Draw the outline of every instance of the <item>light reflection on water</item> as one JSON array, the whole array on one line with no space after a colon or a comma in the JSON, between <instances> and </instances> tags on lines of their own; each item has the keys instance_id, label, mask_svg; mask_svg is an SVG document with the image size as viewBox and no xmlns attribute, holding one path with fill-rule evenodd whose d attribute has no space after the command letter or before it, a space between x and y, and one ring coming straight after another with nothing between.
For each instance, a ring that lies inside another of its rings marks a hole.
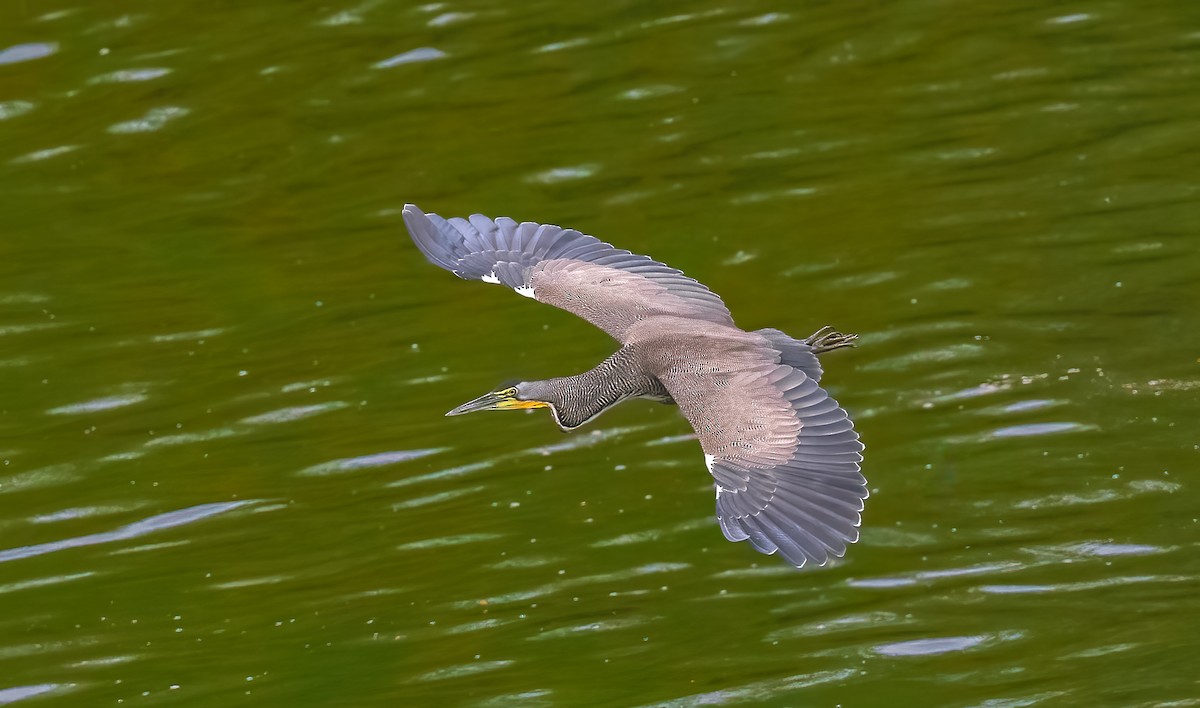
<instances>
[{"instance_id":1,"label":"light reflection on water","mask_svg":"<svg viewBox=\"0 0 1200 708\"><path fill-rule=\"evenodd\" d=\"M100 704L168 697L204 705L242 695L270 705L710 705L714 704L1161 705L1194 699L1197 563L1194 507L1196 342L1189 296L1198 275L1192 153L1196 45L1179 2L1148 12L1120 5L965 7L931 25L922 2L894 5L642 7L360 3L336 8L247 4L220 18L186 5L124 13L83 6L16 16L0 46L4 237L0 245L0 585L0 702ZM860 349L828 358L828 382L864 434L871 491L861 540L843 560L803 573L721 538L696 437L670 408L631 402L593 429L562 437L542 415L447 421L440 412L504 378L576 372L611 352L611 343L568 317L461 282L424 263L402 237L396 209L407 200L453 215L476 211L561 222L681 267L722 293L740 323L804 334L827 322L862 334Z\"/></svg>"},{"instance_id":2,"label":"light reflection on water","mask_svg":"<svg viewBox=\"0 0 1200 708\"><path fill-rule=\"evenodd\" d=\"M108 543L136 538L151 533L187 524L249 504L255 501L237 501L212 503L156 515L118 528L111 531L19 548L0 550L0 562L10 561L78 547Z\"/></svg>"}]
</instances>

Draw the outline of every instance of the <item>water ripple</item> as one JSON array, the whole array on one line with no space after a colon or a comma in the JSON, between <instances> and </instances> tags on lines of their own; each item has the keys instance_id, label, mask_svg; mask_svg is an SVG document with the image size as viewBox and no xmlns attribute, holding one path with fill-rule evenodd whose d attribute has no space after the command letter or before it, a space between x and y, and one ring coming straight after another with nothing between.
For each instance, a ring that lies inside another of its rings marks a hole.
<instances>
[{"instance_id":1,"label":"water ripple","mask_svg":"<svg viewBox=\"0 0 1200 708\"><path fill-rule=\"evenodd\" d=\"M432 18L427 22L427 26L434 27L440 27L460 23L475 17L475 13L471 12L444 12Z\"/></svg>"},{"instance_id":2,"label":"water ripple","mask_svg":"<svg viewBox=\"0 0 1200 708\"><path fill-rule=\"evenodd\" d=\"M802 196L808 196L816 193L817 189L813 187L794 187L774 190L754 192L730 198L728 202L732 205L739 205L756 204L783 198Z\"/></svg>"},{"instance_id":3,"label":"water ripple","mask_svg":"<svg viewBox=\"0 0 1200 708\"><path fill-rule=\"evenodd\" d=\"M72 507L51 513L35 515L29 518L29 522L40 524L111 515L121 513L126 513L144 505L143 501L131 504L121 505Z\"/></svg>"},{"instance_id":4,"label":"water ripple","mask_svg":"<svg viewBox=\"0 0 1200 708\"><path fill-rule=\"evenodd\" d=\"M61 327L67 323L59 322L43 322L39 323L33 323L18 325L14 325L0 326L0 336L52 329Z\"/></svg>"},{"instance_id":5,"label":"water ripple","mask_svg":"<svg viewBox=\"0 0 1200 708\"><path fill-rule=\"evenodd\" d=\"M149 399L146 393L134 393L105 397L57 407L45 411L50 415L73 415L97 412L136 404Z\"/></svg>"},{"instance_id":6,"label":"water ripple","mask_svg":"<svg viewBox=\"0 0 1200 708\"><path fill-rule=\"evenodd\" d=\"M412 679L421 682L437 681L474 675L503 668L513 664L514 660L496 660L494 661L478 661L473 663L450 666L423 674Z\"/></svg>"},{"instance_id":7,"label":"water ripple","mask_svg":"<svg viewBox=\"0 0 1200 708\"><path fill-rule=\"evenodd\" d=\"M24 154L14 158L9 162L12 164L24 164L32 162L36 162L48 159L77 150L81 146L75 145L64 145L40 150Z\"/></svg>"},{"instance_id":8,"label":"water ripple","mask_svg":"<svg viewBox=\"0 0 1200 708\"><path fill-rule=\"evenodd\" d=\"M466 534L451 536L445 536L430 538L399 545L395 550L402 551L458 546L503 538L501 534L491 533L478 533L476 534Z\"/></svg>"},{"instance_id":9,"label":"water ripple","mask_svg":"<svg viewBox=\"0 0 1200 708\"><path fill-rule=\"evenodd\" d=\"M95 572L89 571L79 573L39 578L0 585L0 594L4 594L21 590L49 586L95 576Z\"/></svg>"},{"instance_id":10,"label":"water ripple","mask_svg":"<svg viewBox=\"0 0 1200 708\"><path fill-rule=\"evenodd\" d=\"M139 658L133 655L114 655L91 659L87 659L74 662L68 665L72 668L87 668L112 666L131 662Z\"/></svg>"},{"instance_id":11,"label":"water ripple","mask_svg":"<svg viewBox=\"0 0 1200 708\"><path fill-rule=\"evenodd\" d=\"M511 457L533 454L548 455L552 453L565 451L594 446L599 443L632 432L643 430L649 426L633 426L595 430L585 435L577 435L561 443L553 444L515 453Z\"/></svg>"},{"instance_id":12,"label":"water ripple","mask_svg":"<svg viewBox=\"0 0 1200 708\"><path fill-rule=\"evenodd\" d=\"M301 476L317 476L335 474L379 467L395 464L443 452L449 448L428 448L426 449L390 451L362 456L337 459L302 469L295 474ZM416 478L390 483L388 486L400 486L404 483L411 483ZM429 478L435 478L429 475L425 476Z\"/></svg>"},{"instance_id":13,"label":"water ripple","mask_svg":"<svg viewBox=\"0 0 1200 708\"><path fill-rule=\"evenodd\" d=\"M810 623L800 626L773 631L766 636L766 641L775 641L787 639L801 639L816 636L861 629L875 629L886 626L912 625L917 621L910 615L902 615L895 612L883 611L874 611L857 615L853 614Z\"/></svg>"},{"instance_id":14,"label":"water ripple","mask_svg":"<svg viewBox=\"0 0 1200 708\"><path fill-rule=\"evenodd\" d=\"M25 304L37 304L46 302L50 300L49 296L40 293L30 292L16 292L0 295L0 305ZM0 111L2 111L4 103L0 103ZM1 112L0 114L0 119L4 118Z\"/></svg>"},{"instance_id":15,"label":"water ripple","mask_svg":"<svg viewBox=\"0 0 1200 708\"><path fill-rule=\"evenodd\" d=\"M518 693L504 694L487 699L477 704L481 708L507 708L511 706L519 708L540 708L554 705L553 701L549 700L553 693L548 689L534 689Z\"/></svg>"},{"instance_id":16,"label":"water ripple","mask_svg":"<svg viewBox=\"0 0 1200 708\"><path fill-rule=\"evenodd\" d=\"M179 445L210 441L235 436L242 432L232 428L218 428L206 431L172 434L153 438L145 443L145 447L157 447Z\"/></svg>"},{"instance_id":17,"label":"water ripple","mask_svg":"<svg viewBox=\"0 0 1200 708\"><path fill-rule=\"evenodd\" d=\"M634 101L670 95L684 91L683 87L667 84L657 84L630 89L618 94L617 98L621 100L632 100Z\"/></svg>"},{"instance_id":18,"label":"water ripple","mask_svg":"<svg viewBox=\"0 0 1200 708\"><path fill-rule=\"evenodd\" d=\"M554 168L535 173L525 178L528 182L544 184L552 184L591 177L600 169L598 164L581 164L579 165Z\"/></svg>"},{"instance_id":19,"label":"water ripple","mask_svg":"<svg viewBox=\"0 0 1200 708\"><path fill-rule=\"evenodd\" d=\"M1020 638L1023 633L1010 631L998 633L911 640L875 646L875 653L893 657L924 656L963 651L997 641L1007 641Z\"/></svg>"},{"instance_id":20,"label":"water ripple","mask_svg":"<svg viewBox=\"0 0 1200 708\"><path fill-rule=\"evenodd\" d=\"M638 708L688 708L735 703L764 703L773 699L778 700L779 694L824 684L844 682L857 674L857 670L852 668L795 675L787 678L762 681L644 705Z\"/></svg>"},{"instance_id":21,"label":"water ripple","mask_svg":"<svg viewBox=\"0 0 1200 708\"><path fill-rule=\"evenodd\" d=\"M1060 25L1073 24L1093 19L1093 15L1086 13L1077 13L1067 15L1059 16L1045 20L1047 24Z\"/></svg>"},{"instance_id":22,"label":"water ripple","mask_svg":"<svg viewBox=\"0 0 1200 708\"><path fill-rule=\"evenodd\" d=\"M769 12L765 14L741 20L737 23L742 26L760 26L778 23L790 19L790 15L786 13Z\"/></svg>"},{"instance_id":23,"label":"water ripple","mask_svg":"<svg viewBox=\"0 0 1200 708\"><path fill-rule=\"evenodd\" d=\"M171 69L160 67L120 70L96 76L89 81L90 84L117 83L124 83L149 81L166 75L171 72Z\"/></svg>"},{"instance_id":24,"label":"water ripple","mask_svg":"<svg viewBox=\"0 0 1200 708\"><path fill-rule=\"evenodd\" d=\"M666 436L645 442L644 445L648 447L673 444L683 442L691 442L697 440L697 435L694 433Z\"/></svg>"},{"instance_id":25,"label":"water ripple","mask_svg":"<svg viewBox=\"0 0 1200 708\"><path fill-rule=\"evenodd\" d=\"M167 123L190 114L190 109L174 106L167 106L151 109L141 118L115 124L109 127L108 132L116 134L127 134L159 131Z\"/></svg>"},{"instance_id":26,"label":"water ripple","mask_svg":"<svg viewBox=\"0 0 1200 708\"><path fill-rule=\"evenodd\" d=\"M0 494L67 483L79 479L79 475L74 464L68 463L51 465L11 475L7 477L0 477Z\"/></svg>"},{"instance_id":27,"label":"water ripple","mask_svg":"<svg viewBox=\"0 0 1200 708\"><path fill-rule=\"evenodd\" d=\"M724 8L715 8L704 12L686 13L666 16L642 22L639 27L643 29L648 29L687 22L698 19L705 19L723 15L728 11Z\"/></svg>"},{"instance_id":28,"label":"water ripple","mask_svg":"<svg viewBox=\"0 0 1200 708\"><path fill-rule=\"evenodd\" d=\"M250 504L259 503L260 500L240 500L231 502L219 502L203 504L157 515L120 527L112 531L93 534L40 544L4 550L0 550L0 562L4 562L36 556L57 551L130 539L191 523Z\"/></svg>"},{"instance_id":29,"label":"water ripple","mask_svg":"<svg viewBox=\"0 0 1200 708\"><path fill-rule=\"evenodd\" d=\"M443 630L442 634L451 635L464 634L487 629L491 629L516 622L518 618L489 618L483 620L475 621L454 626Z\"/></svg>"},{"instance_id":30,"label":"water ripple","mask_svg":"<svg viewBox=\"0 0 1200 708\"><path fill-rule=\"evenodd\" d=\"M989 435L993 438L1002 438L1023 437L1052 434L1066 432L1076 432L1096 429L1095 426L1072 422L1049 422L1045 423L1024 424L997 429Z\"/></svg>"},{"instance_id":31,"label":"water ripple","mask_svg":"<svg viewBox=\"0 0 1200 708\"><path fill-rule=\"evenodd\" d=\"M556 638L568 637L576 635L597 633L629 628L643 625L660 618L630 617L610 619L542 631L527 638L531 641L537 641Z\"/></svg>"},{"instance_id":32,"label":"water ripple","mask_svg":"<svg viewBox=\"0 0 1200 708\"><path fill-rule=\"evenodd\" d=\"M58 51L58 43L25 43L11 46L0 51L0 65L17 63L41 58L52 55Z\"/></svg>"},{"instance_id":33,"label":"water ripple","mask_svg":"<svg viewBox=\"0 0 1200 708\"><path fill-rule=\"evenodd\" d=\"M538 47L532 50L537 53L545 53L554 52L587 45L591 43L591 38L583 37L549 43Z\"/></svg>"},{"instance_id":34,"label":"water ripple","mask_svg":"<svg viewBox=\"0 0 1200 708\"><path fill-rule=\"evenodd\" d=\"M1195 580L1190 576L1168 575L1145 575L1141 576L1124 576L1104 578L1100 580L1069 583L1043 584L992 584L980 586L975 590L989 594L1035 594L1084 591L1135 584L1150 583L1191 583Z\"/></svg>"},{"instance_id":35,"label":"water ripple","mask_svg":"<svg viewBox=\"0 0 1200 708\"><path fill-rule=\"evenodd\" d=\"M977 565L936 570L922 571L894 576L855 579L851 578L846 581L847 586L862 588L892 588L912 586L925 581L1019 570L1027 566L1015 561L983 563Z\"/></svg>"},{"instance_id":36,"label":"water ripple","mask_svg":"<svg viewBox=\"0 0 1200 708\"><path fill-rule=\"evenodd\" d=\"M217 583L210 585L215 589L238 589L242 588L276 584L282 582L292 579L295 576L281 575L273 575L269 576L260 576Z\"/></svg>"},{"instance_id":37,"label":"water ripple","mask_svg":"<svg viewBox=\"0 0 1200 708\"><path fill-rule=\"evenodd\" d=\"M927 349L903 355L879 360L860 367L868 371L904 371L914 366L928 366L934 364L943 364L980 356L984 353L983 347L973 343L960 343L932 349Z\"/></svg>"},{"instance_id":38,"label":"water ripple","mask_svg":"<svg viewBox=\"0 0 1200 708\"><path fill-rule=\"evenodd\" d=\"M1059 691L1047 691L1040 693L1011 698L1000 698L988 699L970 706L967 708L1024 708L1046 702L1068 694L1068 691L1057 690ZM1161 708L1166 708L1166 705L1159 704ZM1175 706L1175 708L1182 708L1182 706Z\"/></svg>"},{"instance_id":39,"label":"water ripple","mask_svg":"<svg viewBox=\"0 0 1200 708\"><path fill-rule=\"evenodd\" d=\"M488 565L487 567L496 570L502 570L518 568L532 568L564 563L565 559L553 556L523 556L519 557L511 558Z\"/></svg>"},{"instance_id":40,"label":"water ripple","mask_svg":"<svg viewBox=\"0 0 1200 708\"><path fill-rule=\"evenodd\" d=\"M10 119L32 111L35 106L32 102L20 100L0 101L0 120Z\"/></svg>"},{"instance_id":41,"label":"water ripple","mask_svg":"<svg viewBox=\"0 0 1200 708\"><path fill-rule=\"evenodd\" d=\"M474 472L494 466L494 461L489 460L481 462L468 464L434 472L404 478L390 482L386 486L390 488L401 487L422 482L460 477Z\"/></svg>"},{"instance_id":42,"label":"water ripple","mask_svg":"<svg viewBox=\"0 0 1200 708\"><path fill-rule=\"evenodd\" d=\"M1049 399L1031 399L1008 404L1002 407L1003 413L1015 413L1065 405L1068 401Z\"/></svg>"},{"instance_id":43,"label":"water ripple","mask_svg":"<svg viewBox=\"0 0 1200 708\"><path fill-rule=\"evenodd\" d=\"M350 403L343 401L332 401L323 403L303 406L291 406L244 418L238 422L249 425L275 424L295 421L321 414L350 407Z\"/></svg>"},{"instance_id":44,"label":"water ripple","mask_svg":"<svg viewBox=\"0 0 1200 708\"><path fill-rule=\"evenodd\" d=\"M1033 547L1026 550L1034 556L1049 562L1054 562L1073 559L1104 558L1122 556L1140 556L1157 554L1175 550L1170 547L1162 547L1148 544L1118 543L1106 540L1095 540L1063 545Z\"/></svg>"},{"instance_id":45,"label":"water ripple","mask_svg":"<svg viewBox=\"0 0 1200 708\"><path fill-rule=\"evenodd\" d=\"M564 590L572 588L622 580L654 574L676 572L689 568L691 564L681 563L652 563L621 571L565 579L527 590L511 592L486 599L489 605L495 605L527 601L536 598L555 594ZM477 600L454 602L456 608L467 608L476 606Z\"/></svg>"},{"instance_id":46,"label":"water ripple","mask_svg":"<svg viewBox=\"0 0 1200 708\"><path fill-rule=\"evenodd\" d=\"M1126 486L1126 490L1114 489L1101 489L1085 493L1064 493L1017 501L1012 507L1022 509L1037 509L1100 503L1113 501L1147 493L1173 493L1182 488L1180 484L1162 480L1146 479L1144 480L1132 480Z\"/></svg>"},{"instance_id":47,"label":"water ripple","mask_svg":"<svg viewBox=\"0 0 1200 708\"><path fill-rule=\"evenodd\" d=\"M364 20L363 15L368 11L373 9L380 4L380 0L367 0L356 7L338 12L316 23L322 26L339 26L351 24L361 24Z\"/></svg>"},{"instance_id":48,"label":"water ripple","mask_svg":"<svg viewBox=\"0 0 1200 708\"><path fill-rule=\"evenodd\" d=\"M1147 555L1165 552L1171 549L1145 544L1134 544L1099 541L1092 541L1064 547L1064 549L1079 555L1099 557L1134 555Z\"/></svg>"},{"instance_id":49,"label":"water ripple","mask_svg":"<svg viewBox=\"0 0 1200 708\"><path fill-rule=\"evenodd\" d=\"M148 552L187 545L191 542L185 538L180 540L138 545L132 546L111 551L109 554L115 556L140 553Z\"/></svg>"},{"instance_id":50,"label":"water ripple","mask_svg":"<svg viewBox=\"0 0 1200 708\"><path fill-rule=\"evenodd\" d=\"M22 686L0 689L0 705L8 704L47 693L53 691L69 687L69 684L60 684L48 683L46 684L41 684Z\"/></svg>"},{"instance_id":51,"label":"water ripple","mask_svg":"<svg viewBox=\"0 0 1200 708\"><path fill-rule=\"evenodd\" d=\"M477 493L488 488L482 485L470 487L454 489L422 497L415 498L393 504L391 508L395 511L434 504Z\"/></svg>"},{"instance_id":52,"label":"water ripple","mask_svg":"<svg viewBox=\"0 0 1200 708\"><path fill-rule=\"evenodd\" d=\"M431 47L420 47L388 58L375 63L372 67L378 69L383 69L397 66L407 64L431 61L444 58L448 55L444 51Z\"/></svg>"},{"instance_id":53,"label":"water ripple","mask_svg":"<svg viewBox=\"0 0 1200 708\"><path fill-rule=\"evenodd\" d=\"M306 390L310 393L315 393L318 388L328 387L332 385L333 381L329 379L321 379L317 380L297 382L282 386L280 390L283 393L289 393Z\"/></svg>"},{"instance_id":54,"label":"water ripple","mask_svg":"<svg viewBox=\"0 0 1200 708\"><path fill-rule=\"evenodd\" d=\"M598 548L614 546L622 546L660 540L665 537L702 528L707 528L715 525L714 521L707 516L703 518L680 523L665 529L651 529L625 534L614 538L592 542L591 547ZM783 570L791 571L790 567Z\"/></svg>"},{"instance_id":55,"label":"water ripple","mask_svg":"<svg viewBox=\"0 0 1200 708\"><path fill-rule=\"evenodd\" d=\"M221 334L225 332L226 328L212 328L202 330L181 332L162 335L156 335L151 337L151 341L156 343L163 342L188 341L201 340Z\"/></svg>"}]
</instances>

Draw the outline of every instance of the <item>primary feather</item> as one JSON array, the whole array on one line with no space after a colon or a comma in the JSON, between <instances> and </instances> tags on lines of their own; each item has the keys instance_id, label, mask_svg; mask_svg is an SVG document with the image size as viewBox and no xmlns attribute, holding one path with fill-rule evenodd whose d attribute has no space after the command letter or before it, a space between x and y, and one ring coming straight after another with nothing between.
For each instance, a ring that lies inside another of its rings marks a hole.
<instances>
[{"instance_id":1,"label":"primary feather","mask_svg":"<svg viewBox=\"0 0 1200 708\"><path fill-rule=\"evenodd\" d=\"M631 396L676 403L696 432L714 481L718 522L729 541L747 540L760 553L777 553L798 568L810 560L822 565L856 540L867 490L860 468L863 446L847 414L819 384L823 372L817 353L850 345L855 337L822 330L802 342L772 328L749 332L738 329L723 301L704 285L661 263L626 251L569 228L476 215L447 219L406 204L402 215L414 242L431 262L464 278L507 286L526 296L576 314L611 335L623 346L598 367L582 374L530 383L526 387L551 407L558 425L570 430Z\"/></svg>"}]
</instances>

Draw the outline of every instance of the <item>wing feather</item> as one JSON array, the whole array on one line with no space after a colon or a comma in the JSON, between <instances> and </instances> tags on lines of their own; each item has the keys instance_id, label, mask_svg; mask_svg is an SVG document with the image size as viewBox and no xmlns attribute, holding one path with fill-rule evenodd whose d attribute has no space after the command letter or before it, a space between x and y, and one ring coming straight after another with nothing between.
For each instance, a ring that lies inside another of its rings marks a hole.
<instances>
[{"instance_id":1,"label":"wing feather","mask_svg":"<svg viewBox=\"0 0 1200 708\"><path fill-rule=\"evenodd\" d=\"M463 278L501 283L541 301L576 314L622 342L629 329L639 321L659 314L689 317L732 326L733 319L720 297L680 271L573 230L551 225L516 221L506 217L492 219L479 214L446 219L410 204L404 207L403 218L415 244L431 262Z\"/></svg>"},{"instance_id":2,"label":"wing feather","mask_svg":"<svg viewBox=\"0 0 1200 708\"><path fill-rule=\"evenodd\" d=\"M717 518L725 537L732 541L748 540L755 549L768 554L777 552L797 568L810 561L820 564L845 553L847 544L856 542L867 490L860 468L863 447L846 412L804 370L778 362L780 352L763 347L759 350L728 350L711 354L724 365L720 372L670 371L658 376L695 429L707 456L716 489ZM762 364L773 350L775 358L766 367Z\"/></svg>"}]
</instances>

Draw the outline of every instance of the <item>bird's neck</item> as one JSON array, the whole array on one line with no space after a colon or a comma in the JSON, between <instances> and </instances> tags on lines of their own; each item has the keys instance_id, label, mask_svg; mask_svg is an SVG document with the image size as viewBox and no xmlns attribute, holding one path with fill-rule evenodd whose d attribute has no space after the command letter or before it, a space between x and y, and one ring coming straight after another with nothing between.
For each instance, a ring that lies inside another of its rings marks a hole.
<instances>
[{"instance_id":1,"label":"bird's neck","mask_svg":"<svg viewBox=\"0 0 1200 708\"><path fill-rule=\"evenodd\" d=\"M620 350L594 368L578 375L552 379L546 382L553 399L546 401L551 404L556 422L564 430L574 429L590 421L608 409L629 398L644 394L648 391L649 383L646 376L636 364L632 350L627 347Z\"/></svg>"}]
</instances>

